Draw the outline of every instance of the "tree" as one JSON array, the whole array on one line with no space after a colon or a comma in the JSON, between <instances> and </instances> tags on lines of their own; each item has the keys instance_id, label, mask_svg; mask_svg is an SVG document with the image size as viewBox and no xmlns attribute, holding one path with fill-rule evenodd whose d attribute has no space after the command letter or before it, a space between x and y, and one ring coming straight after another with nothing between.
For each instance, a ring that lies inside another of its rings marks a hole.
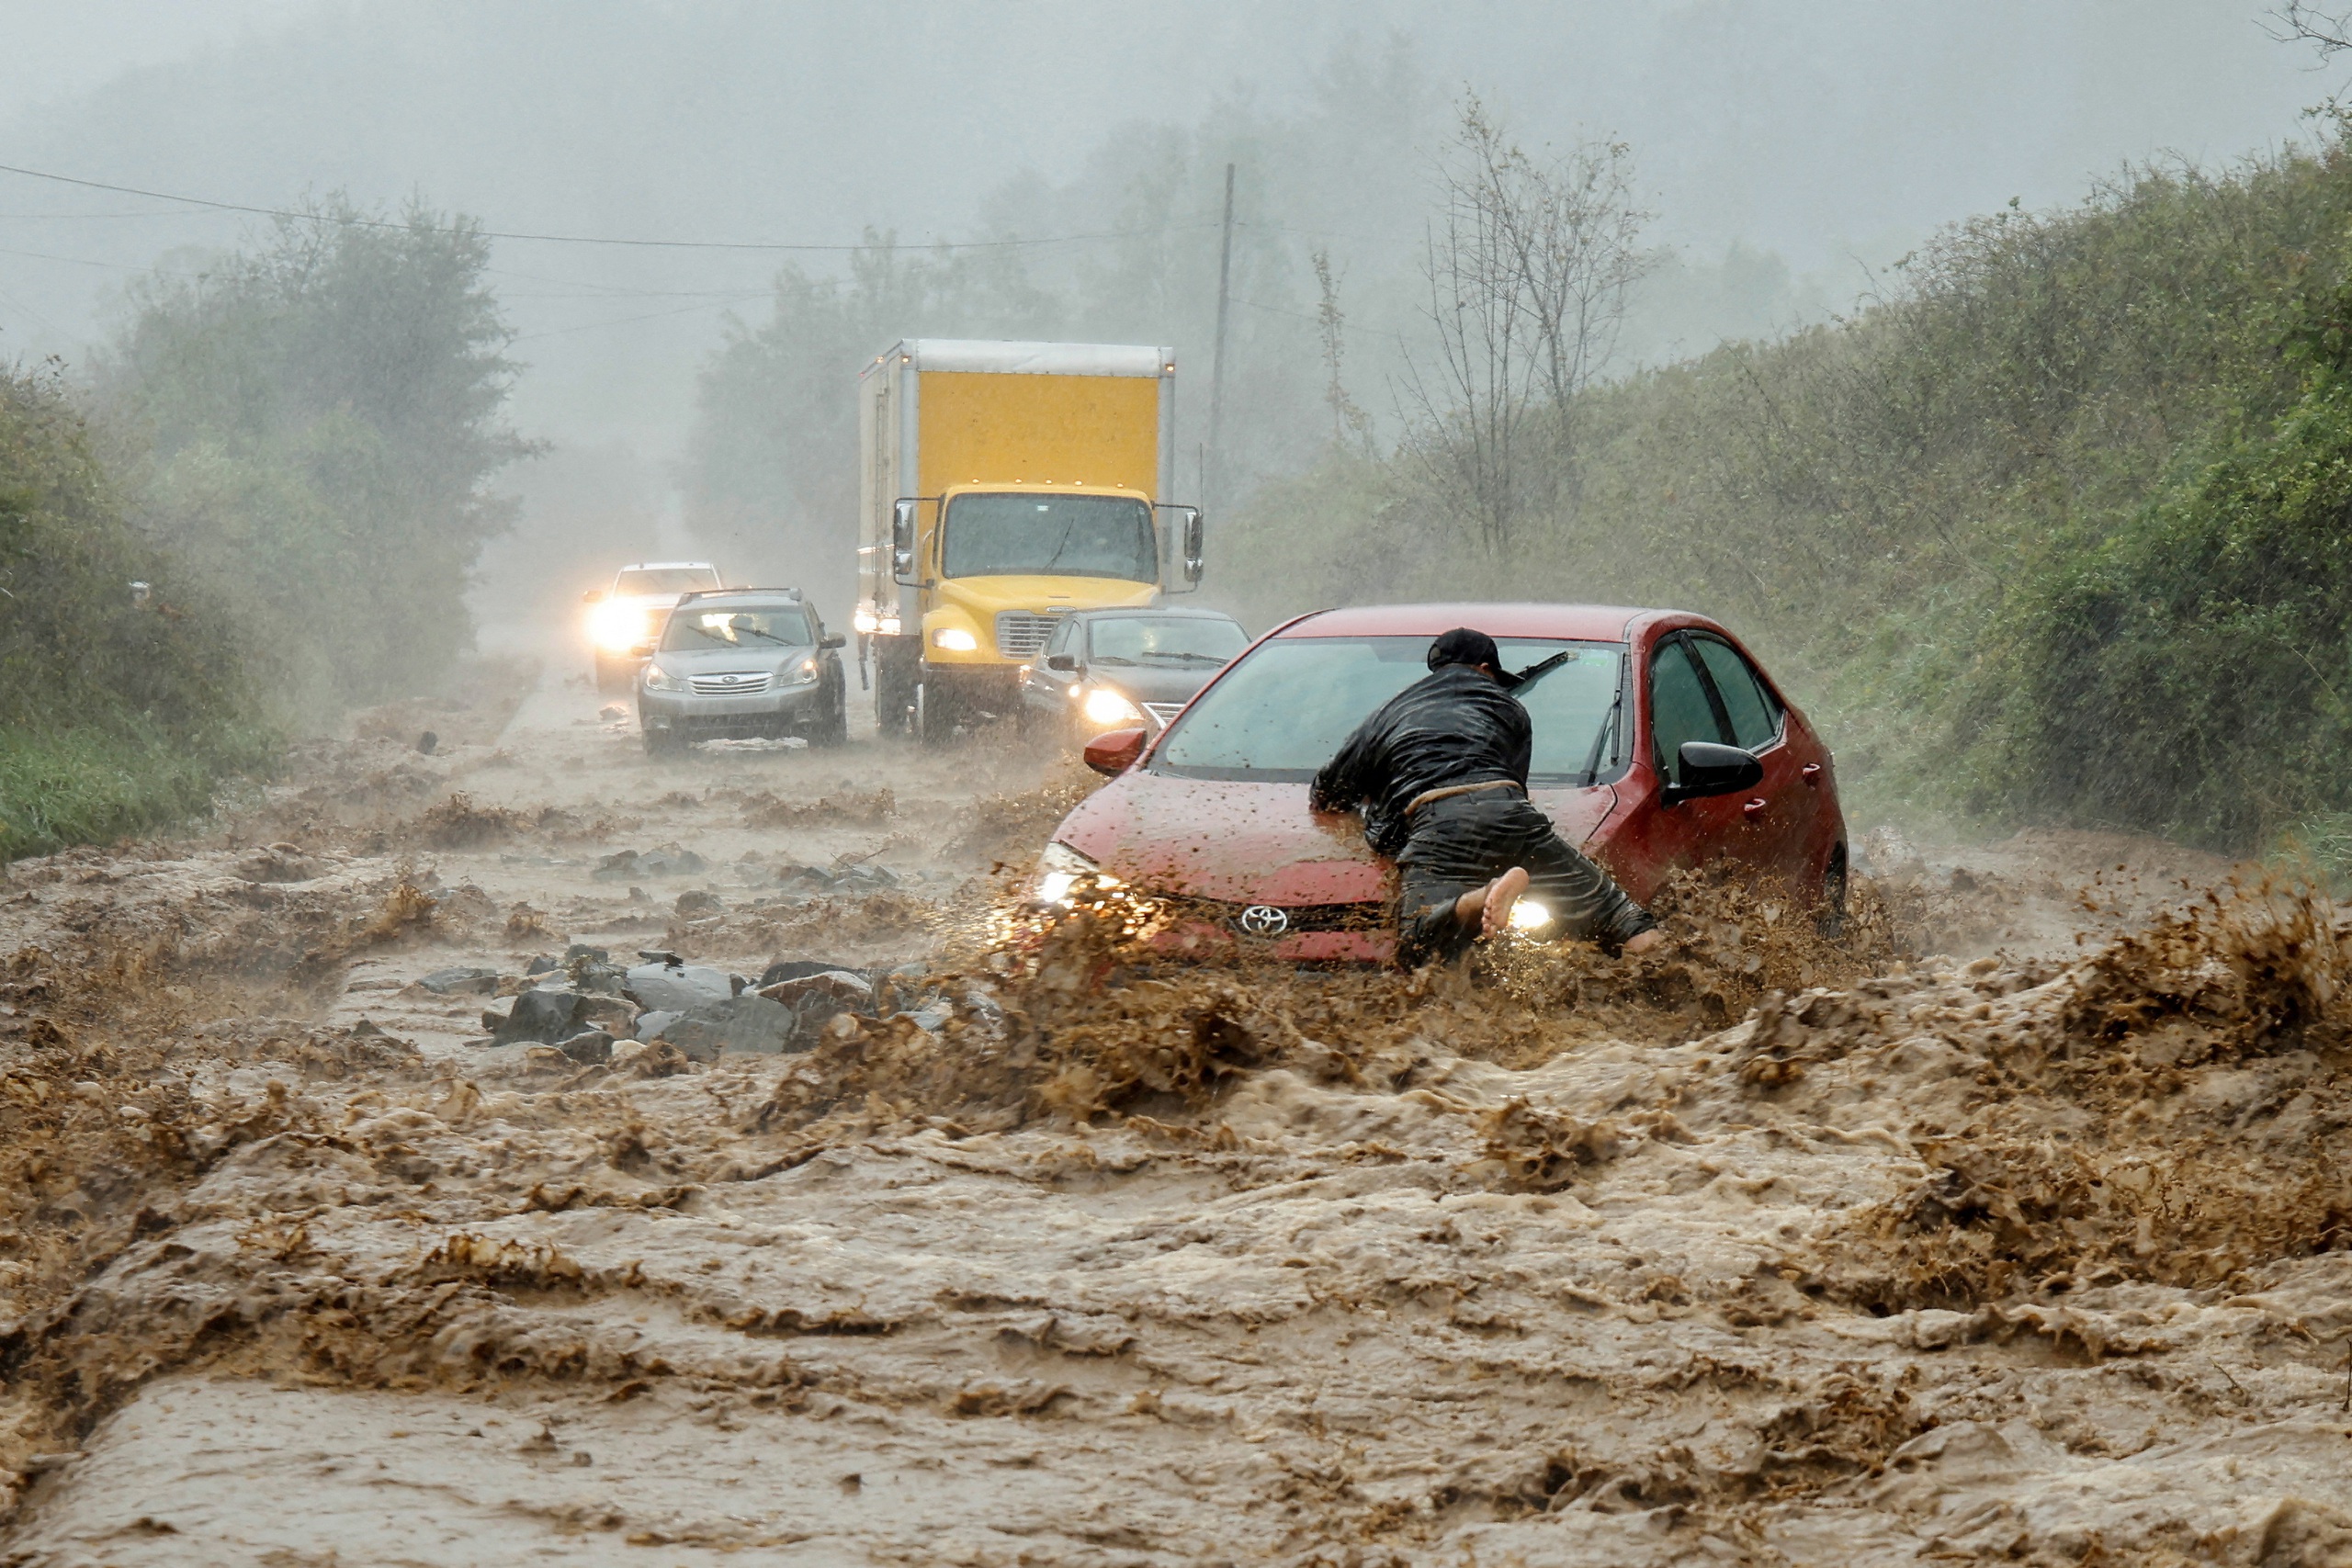
<instances>
[{"instance_id":1,"label":"tree","mask_svg":"<svg viewBox=\"0 0 2352 1568\"><path fill-rule=\"evenodd\" d=\"M1403 382L1410 434L1404 447L1435 502L1498 556L1517 543L1528 517L1575 499L1582 457L1577 421L1577 398L1601 376L1613 354L1631 288L1654 265L1638 243L1649 215L1634 205L1630 148L1617 141L1582 143L1555 161L1540 162L1521 150L1474 94L1459 103L1455 133L1440 165L1441 210L1426 234L1422 262L1427 314L1439 340L1434 364L1409 363Z\"/></svg>"},{"instance_id":2,"label":"tree","mask_svg":"<svg viewBox=\"0 0 2352 1568\"><path fill-rule=\"evenodd\" d=\"M474 223L411 204L396 220L362 211L335 196L278 223L266 243L187 280L159 278L134 291L132 317L97 373L100 403L113 423L131 432L147 458L139 507L145 521L263 633L255 646L277 661L270 682L294 709L317 719L347 705L404 694L440 673L472 640L463 593L482 543L511 522L511 507L485 489L500 468L534 449L502 421L514 367L503 353L511 336L483 277L490 246Z\"/></svg>"}]
</instances>

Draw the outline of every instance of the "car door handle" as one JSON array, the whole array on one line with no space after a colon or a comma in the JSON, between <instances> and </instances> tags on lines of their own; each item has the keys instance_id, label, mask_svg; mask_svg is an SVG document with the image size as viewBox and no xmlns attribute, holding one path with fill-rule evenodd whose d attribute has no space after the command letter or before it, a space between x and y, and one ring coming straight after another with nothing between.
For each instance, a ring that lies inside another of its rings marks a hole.
<instances>
[{"instance_id":1,"label":"car door handle","mask_svg":"<svg viewBox=\"0 0 2352 1568\"><path fill-rule=\"evenodd\" d=\"M1819 762L1809 762L1801 767L1801 776L1808 785L1817 786L1824 770Z\"/></svg>"},{"instance_id":2,"label":"car door handle","mask_svg":"<svg viewBox=\"0 0 2352 1568\"><path fill-rule=\"evenodd\" d=\"M1744 803L1743 812L1749 817L1758 816L1765 811L1769 804L1766 798L1757 797Z\"/></svg>"}]
</instances>

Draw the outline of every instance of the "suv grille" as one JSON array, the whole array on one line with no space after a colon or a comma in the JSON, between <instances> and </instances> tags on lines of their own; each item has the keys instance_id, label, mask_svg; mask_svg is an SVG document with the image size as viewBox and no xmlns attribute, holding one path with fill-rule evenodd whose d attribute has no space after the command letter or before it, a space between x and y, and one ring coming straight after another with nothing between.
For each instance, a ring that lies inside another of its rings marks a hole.
<instances>
[{"instance_id":1,"label":"suv grille","mask_svg":"<svg viewBox=\"0 0 2352 1568\"><path fill-rule=\"evenodd\" d=\"M766 691L772 682L772 674L766 671L695 675L689 679L691 689L695 694L724 696L758 694Z\"/></svg>"},{"instance_id":2,"label":"suv grille","mask_svg":"<svg viewBox=\"0 0 2352 1568\"><path fill-rule=\"evenodd\" d=\"M995 631L998 653L1006 658L1027 660L1035 656L1050 637L1059 622L1060 614L1005 610L995 616Z\"/></svg>"}]
</instances>

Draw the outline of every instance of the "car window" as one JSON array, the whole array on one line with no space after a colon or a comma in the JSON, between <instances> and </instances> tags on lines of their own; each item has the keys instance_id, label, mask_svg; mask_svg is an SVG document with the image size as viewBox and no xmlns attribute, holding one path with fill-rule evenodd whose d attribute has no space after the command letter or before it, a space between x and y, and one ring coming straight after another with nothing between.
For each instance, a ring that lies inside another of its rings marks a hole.
<instances>
[{"instance_id":1,"label":"car window","mask_svg":"<svg viewBox=\"0 0 2352 1568\"><path fill-rule=\"evenodd\" d=\"M1237 622L1196 616L1120 616L1093 620L1091 628L1090 662L1155 667L1210 670L1229 661L1246 647L1247 637Z\"/></svg>"},{"instance_id":2,"label":"car window","mask_svg":"<svg viewBox=\"0 0 2352 1568\"><path fill-rule=\"evenodd\" d=\"M1679 783L1679 747L1690 740L1722 743L1726 741L1704 685L1683 640L1679 638L1662 644L1653 652L1650 673L1651 727L1658 766L1670 781Z\"/></svg>"},{"instance_id":3,"label":"car window","mask_svg":"<svg viewBox=\"0 0 2352 1568\"><path fill-rule=\"evenodd\" d=\"M1214 779L1306 780L1331 758L1352 730L1387 700L1427 674L1428 637L1281 637L1259 645L1204 692L1174 724L1154 757L1153 768ZM1618 685L1622 646L1505 638L1498 645L1506 666L1518 671L1567 649L1575 654L1524 694L1533 733L1531 783L1577 783L1597 755L1602 774L1615 759L1608 731Z\"/></svg>"},{"instance_id":4,"label":"car window","mask_svg":"<svg viewBox=\"0 0 2352 1568\"><path fill-rule=\"evenodd\" d=\"M1753 750L1770 744L1778 735L1781 718L1779 709L1745 659L1730 646L1713 637L1690 638L1721 698L1734 734L1734 744Z\"/></svg>"},{"instance_id":5,"label":"car window","mask_svg":"<svg viewBox=\"0 0 2352 1568\"><path fill-rule=\"evenodd\" d=\"M720 649L752 651L786 647L806 647L815 642L807 611L799 605L685 606L671 613L661 646L664 651L705 651Z\"/></svg>"}]
</instances>

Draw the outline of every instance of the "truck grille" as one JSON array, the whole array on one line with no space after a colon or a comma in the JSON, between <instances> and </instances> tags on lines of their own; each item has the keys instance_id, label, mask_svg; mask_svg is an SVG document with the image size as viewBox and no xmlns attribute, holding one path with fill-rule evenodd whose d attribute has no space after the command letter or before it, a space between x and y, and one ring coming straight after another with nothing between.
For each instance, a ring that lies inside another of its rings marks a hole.
<instances>
[{"instance_id":1,"label":"truck grille","mask_svg":"<svg viewBox=\"0 0 2352 1568\"><path fill-rule=\"evenodd\" d=\"M695 694L719 696L752 695L765 692L771 684L772 673L765 671L755 671L699 675L690 677L691 689Z\"/></svg>"},{"instance_id":2,"label":"truck grille","mask_svg":"<svg viewBox=\"0 0 2352 1568\"><path fill-rule=\"evenodd\" d=\"M1021 611L1003 611L995 616L995 631L998 653L1002 657L1025 660L1034 657L1051 637L1060 618L1060 613L1039 613Z\"/></svg>"}]
</instances>

